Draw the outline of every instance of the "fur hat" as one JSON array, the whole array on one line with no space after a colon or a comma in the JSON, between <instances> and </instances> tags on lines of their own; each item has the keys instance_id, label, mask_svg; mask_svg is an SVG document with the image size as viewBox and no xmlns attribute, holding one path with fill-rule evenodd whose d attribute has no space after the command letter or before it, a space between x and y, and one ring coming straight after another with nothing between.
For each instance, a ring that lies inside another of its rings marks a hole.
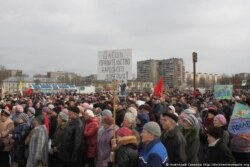
<instances>
[{"instance_id":1,"label":"fur hat","mask_svg":"<svg viewBox=\"0 0 250 167\"><path fill-rule=\"evenodd\" d=\"M143 126L144 131L145 130L151 134L152 134L157 137L160 137L161 135L161 131L160 126L155 122L151 121L147 123Z\"/></svg>"},{"instance_id":2,"label":"fur hat","mask_svg":"<svg viewBox=\"0 0 250 167\"><path fill-rule=\"evenodd\" d=\"M166 116L170 118L176 122L177 123L178 122L178 118L175 114L166 112L165 111L162 115L164 118Z\"/></svg>"}]
</instances>

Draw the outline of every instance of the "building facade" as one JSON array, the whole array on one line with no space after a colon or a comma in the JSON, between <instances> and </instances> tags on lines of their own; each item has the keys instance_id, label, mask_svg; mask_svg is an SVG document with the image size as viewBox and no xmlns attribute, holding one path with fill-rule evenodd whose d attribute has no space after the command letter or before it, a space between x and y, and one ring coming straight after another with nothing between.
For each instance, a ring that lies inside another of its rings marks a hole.
<instances>
[{"instance_id":1,"label":"building facade","mask_svg":"<svg viewBox=\"0 0 250 167\"><path fill-rule=\"evenodd\" d=\"M205 73L196 73L196 82L198 87L208 88L209 87L213 87L214 85L219 83L221 78L221 75L217 74ZM194 75L193 77L193 72L185 72L185 81L186 85L192 87L193 85L193 81Z\"/></svg>"},{"instance_id":2,"label":"building facade","mask_svg":"<svg viewBox=\"0 0 250 167\"><path fill-rule=\"evenodd\" d=\"M137 64L137 80L143 82L151 82L155 85L160 78L161 77L163 78L164 82L164 87L180 87L184 83L185 73L185 69L183 59L177 58L169 58L171 59L157 60L151 60L153 59L142 61L138 61Z\"/></svg>"},{"instance_id":3,"label":"building facade","mask_svg":"<svg viewBox=\"0 0 250 167\"><path fill-rule=\"evenodd\" d=\"M139 61L137 63L137 81L144 82L153 82L151 83L156 84L159 79L159 61L157 60L149 59L151 60Z\"/></svg>"}]
</instances>

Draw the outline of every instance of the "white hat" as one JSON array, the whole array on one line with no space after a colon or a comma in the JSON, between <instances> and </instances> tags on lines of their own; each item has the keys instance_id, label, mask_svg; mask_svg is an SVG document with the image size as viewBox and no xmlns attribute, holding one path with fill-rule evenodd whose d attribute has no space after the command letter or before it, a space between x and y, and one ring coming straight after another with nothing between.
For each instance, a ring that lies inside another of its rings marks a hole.
<instances>
[{"instance_id":1,"label":"white hat","mask_svg":"<svg viewBox=\"0 0 250 167\"><path fill-rule=\"evenodd\" d=\"M93 118L95 116L92 110L86 110L85 112L89 117Z\"/></svg>"}]
</instances>

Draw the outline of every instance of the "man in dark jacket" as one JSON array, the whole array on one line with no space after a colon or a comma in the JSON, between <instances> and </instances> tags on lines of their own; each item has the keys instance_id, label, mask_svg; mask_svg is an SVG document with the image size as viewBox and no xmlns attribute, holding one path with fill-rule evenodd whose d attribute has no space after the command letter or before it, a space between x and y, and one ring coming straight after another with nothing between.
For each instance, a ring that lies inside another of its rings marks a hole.
<instances>
[{"instance_id":1,"label":"man in dark jacket","mask_svg":"<svg viewBox=\"0 0 250 167\"><path fill-rule=\"evenodd\" d=\"M164 131L161 136L161 140L168 152L169 159L169 163L185 163L186 161L186 141L183 135L177 126L178 118L175 114L164 112L161 116L160 122Z\"/></svg>"},{"instance_id":2,"label":"man in dark jacket","mask_svg":"<svg viewBox=\"0 0 250 167\"><path fill-rule=\"evenodd\" d=\"M83 141L82 128L83 126L81 120L80 120L78 115L80 111L78 107L70 107L68 108L69 112L69 117L70 121L69 122L65 128L63 133L61 146L58 151L58 156L61 162L62 166L63 167L78 167L81 165Z\"/></svg>"},{"instance_id":3,"label":"man in dark jacket","mask_svg":"<svg viewBox=\"0 0 250 167\"><path fill-rule=\"evenodd\" d=\"M205 163L227 163L227 164L231 163L235 163L235 160L231 152L227 146L221 139L223 132L224 131L220 128L214 127L210 128L209 128L207 132L208 137L208 141L209 145L208 150L205 161Z\"/></svg>"}]
</instances>

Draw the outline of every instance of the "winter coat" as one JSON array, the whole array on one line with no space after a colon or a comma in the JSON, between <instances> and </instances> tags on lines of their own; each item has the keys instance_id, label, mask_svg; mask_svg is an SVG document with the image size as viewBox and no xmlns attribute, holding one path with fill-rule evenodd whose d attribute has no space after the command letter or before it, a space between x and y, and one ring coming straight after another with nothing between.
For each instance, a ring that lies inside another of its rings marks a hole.
<instances>
[{"instance_id":1,"label":"winter coat","mask_svg":"<svg viewBox=\"0 0 250 167\"><path fill-rule=\"evenodd\" d=\"M117 144L118 148L115 151L115 162L118 167L127 167L129 163L129 167L137 167L138 165L138 151L137 140L135 136L124 136L126 137L122 137L117 140Z\"/></svg>"},{"instance_id":2,"label":"winter coat","mask_svg":"<svg viewBox=\"0 0 250 167\"><path fill-rule=\"evenodd\" d=\"M24 164L26 163L25 150L25 140L28 135L30 131L30 127L28 123L20 123L22 124L18 124L15 128L12 135L12 139L14 140L14 145L13 149L14 157L14 161L15 161L19 164Z\"/></svg>"},{"instance_id":3,"label":"winter coat","mask_svg":"<svg viewBox=\"0 0 250 167\"><path fill-rule=\"evenodd\" d=\"M235 160L231 152L224 142L220 139L219 140L215 145L216 146L210 146L208 147L208 151L206 155L205 163L220 163L224 164L235 163Z\"/></svg>"},{"instance_id":4,"label":"winter coat","mask_svg":"<svg viewBox=\"0 0 250 167\"><path fill-rule=\"evenodd\" d=\"M152 141L146 146L142 146L141 150L140 148L139 161L139 167L158 167L165 166L168 161L168 156L167 151L163 144L161 143L160 139L156 139Z\"/></svg>"},{"instance_id":5,"label":"winter coat","mask_svg":"<svg viewBox=\"0 0 250 167\"><path fill-rule=\"evenodd\" d=\"M106 167L108 166L109 156L110 158L111 147L110 143L113 133L113 125L111 125L106 129L104 129L104 131L100 137L99 142L98 140L97 151L97 161L96 166L101 167Z\"/></svg>"},{"instance_id":6,"label":"winter coat","mask_svg":"<svg viewBox=\"0 0 250 167\"><path fill-rule=\"evenodd\" d=\"M164 145L166 148L168 152L169 159L169 163L185 163L186 161L186 140L183 135L180 131L178 127L175 127L174 129L167 132L162 133L161 140Z\"/></svg>"},{"instance_id":7,"label":"winter coat","mask_svg":"<svg viewBox=\"0 0 250 167\"><path fill-rule=\"evenodd\" d=\"M97 136L98 128L99 124L98 126L98 121L97 117L93 117L95 118L92 118L88 120L86 120L84 130L84 137L86 141L87 150L86 151L87 158L92 158L96 157L97 151Z\"/></svg>"},{"instance_id":8,"label":"winter coat","mask_svg":"<svg viewBox=\"0 0 250 167\"><path fill-rule=\"evenodd\" d=\"M46 128L44 125L40 125L36 127L35 127L32 135L30 140L29 147L29 154L28 158L27 165L26 167L36 167L37 162L39 161L43 163L44 165L48 165L48 133Z\"/></svg>"},{"instance_id":9,"label":"winter coat","mask_svg":"<svg viewBox=\"0 0 250 167\"><path fill-rule=\"evenodd\" d=\"M67 124L65 128L64 129L62 138L61 147L58 148L58 158L66 162L76 162L80 159L82 155L83 143L84 142L82 134L82 122L78 117L77 119L73 119L69 122Z\"/></svg>"},{"instance_id":10,"label":"winter coat","mask_svg":"<svg viewBox=\"0 0 250 167\"><path fill-rule=\"evenodd\" d=\"M53 137L51 147L53 147L51 148L56 147L58 150L61 145L62 140L63 136L63 132L65 127L66 127L67 123L65 122L63 122L61 126L60 124L57 128Z\"/></svg>"},{"instance_id":11,"label":"winter coat","mask_svg":"<svg viewBox=\"0 0 250 167\"><path fill-rule=\"evenodd\" d=\"M230 147L232 151L232 152L241 153L250 153L250 140L248 140L239 136L235 135L233 135L230 143L231 144Z\"/></svg>"},{"instance_id":12,"label":"winter coat","mask_svg":"<svg viewBox=\"0 0 250 167\"><path fill-rule=\"evenodd\" d=\"M3 151L10 151L13 145L10 141L12 139L7 135L11 134L14 129L14 123L10 118L6 118L8 119L4 122L3 123L0 119L0 127L1 139L4 144L5 145L4 150L0 150Z\"/></svg>"},{"instance_id":13,"label":"winter coat","mask_svg":"<svg viewBox=\"0 0 250 167\"><path fill-rule=\"evenodd\" d=\"M191 163L199 163L198 153L199 151L200 144L199 133L199 129L195 127L194 127L190 129L186 129L182 128L181 131L186 140L187 145L186 146L186 153L187 157L186 162Z\"/></svg>"}]
</instances>

